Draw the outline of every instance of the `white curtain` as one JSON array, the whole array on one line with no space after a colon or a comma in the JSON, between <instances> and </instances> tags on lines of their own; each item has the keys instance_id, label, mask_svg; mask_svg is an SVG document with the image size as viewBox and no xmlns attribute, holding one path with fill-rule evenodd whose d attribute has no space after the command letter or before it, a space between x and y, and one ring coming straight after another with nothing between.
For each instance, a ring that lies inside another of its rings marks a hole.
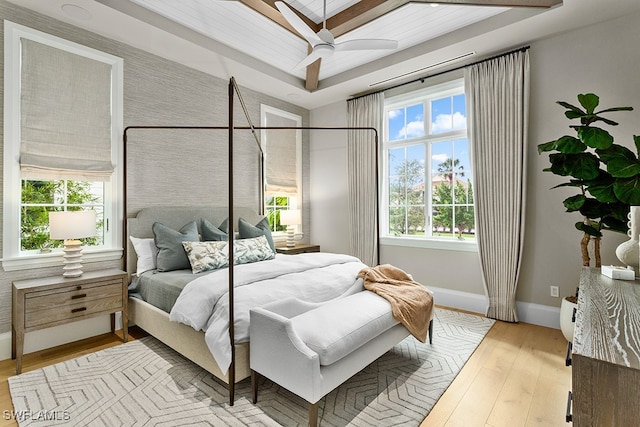
<instances>
[{"instance_id":1,"label":"white curtain","mask_svg":"<svg viewBox=\"0 0 640 427\"><path fill-rule=\"evenodd\" d=\"M472 149L472 159L475 178L476 234L485 288L489 298L488 317L510 322L517 322L516 291L521 263L524 237L527 135L528 131L529 79L529 61L528 50L512 53L465 68L465 85L468 114L468 128Z\"/></svg>"},{"instance_id":2,"label":"white curtain","mask_svg":"<svg viewBox=\"0 0 640 427\"><path fill-rule=\"evenodd\" d=\"M376 169L378 154L373 131L358 130L360 131L348 131L347 144L347 158L348 170L350 245L351 253L369 266L375 266L377 262L378 239L377 218L377 189ZM370 95L347 101L348 127L371 127L381 130L384 104L384 95L380 93Z\"/></svg>"},{"instance_id":3,"label":"white curtain","mask_svg":"<svg viewBox=\"0 0 640 427\"><path fill-rule=\"evenodd\" d=\"M114 168L111 161L111 65L23 38L21 44L21 128L20 161L22 176L37 179L64 179L98 181L109 180Z\"/></svg>"}]
</instances>

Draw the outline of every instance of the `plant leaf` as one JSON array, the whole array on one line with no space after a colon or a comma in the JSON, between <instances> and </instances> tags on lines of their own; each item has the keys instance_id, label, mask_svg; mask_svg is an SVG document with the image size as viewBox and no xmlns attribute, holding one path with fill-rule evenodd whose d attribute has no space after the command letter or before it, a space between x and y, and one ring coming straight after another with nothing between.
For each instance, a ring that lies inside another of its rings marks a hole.
<instances>
[{"instance_id":1,"label":"plant leaf","mask_svg":"<svg viewBox=\"0 0 640 427\"><path fill-rule=\"evenodd\" d=\"M568 135L564 135L559 139L538 145L538 153L546 152L555 150L564 153L579 153L584 151L588 148L584 143L577 138Z\"/></svg>"},{"instance_id":2,"label":"plant leaf","mask_svg":"<svg viewBox=\"0 0 640 427\"><path fill-rule=\"evenodd\" d=\"M618 199L623 203L630 205L640 205L640 176L635 176L631 178L619 179L614 183L614 191Z\"/></svg>"},{"instance_id":3,"label":"plant leaf","mask_svg":"<svg viewBox=\"0 0 640 427\"><path fill-rule=\"evenodd\" d=\"M600 170L598 177L592 180L584 181L584 185L586 189L593 197L602 202L609 203L617 202L618 200L613 189L613 185L615 180L611 175L604 171Z\"/></svg>"},{"instance_id":4,"label":"plant leaf","mask_svg":"<svg viewBox=\"0 0 640 427\"><path fill-rule=\"evenodd\" d=\"M599 111L594 114L600 114L609 112L622 111L633 111L633 107L612 107L614 108L610 108Z\"/></svg>"},{"instance_id":5,"label":"plant leaf","mask_svg":"<svg viewBox=\"0 0 640 427\"><path fill-rule=\"evenodd\" d=\"M640 136L638 135L634 135L633 137L635 146L636 148L636 152L640 157Z\"/></svg>"},{"instance_id":6,"label":"plant leaf","mask_svg":"<svg viewBox=\"0 0 640 427\"><path fill-rule=\"evenodd\" d=\"M552 165L547 169L557 175L566 176L571 176L578 179L587 180L595 179L599 174L599 167L600 161L594 154L586 152L581 153L570 154L558 153L549 154L549 159Z\"/></svg>"},{"instance_id":7,"label":"plant leaf","mask_svg":"<svg viewBox=\"0 0 640 427\"><path fill-rule=\"evenodd\" d=\"M569 180L571 181L565 183L559 184L550 188L553 189L563 187L582 187L580 186L584 185L585 181L581 180Z\"/></svg>"},{"instance_id":8,"label":"plant leaf","mask_svg":"<svg viewBox=\"0 0 640 427\"><path fill-rule=\"evenodd\" d=\"M603 217L611 213L611 208L608 203L603 203L595 199L591 198L585 198L583 205L581 206L579 210L581 214L590 219L598 219Z\"/></svg>"},{"instance_id":9,"label":"plant leaf","mask_svg":"<svg viewBox=\"0 0 640 427\"><path fill-rule=\"evenodd\" d=\"M581 141L590 147L598 149L607 149L612 145L614 140L612 136L605 130L596 127L582 126L576 126L577 133Z\"/></svg>"},{"instance_id":10,"label":"plant leaf","mask_svg":"<svg viewBox=\"0 0 640 427\"><path fill-rule=\"evenodd\" d=\"M557 103L565 108L574 112L578 115L578 117L588 114L579 108L573 105L563 101L557 101Z\"/></svg>"},{"instance_id":11,"label":"plant leaf","mask_svg":"<svg viewBox=\"0 0 640 427\"><path fill-rule=\"evenodd\" d=\"M600 157L601 161L607 165L607 172L616 178L628 178L640 174L640 163L634 153L626 147L614 144L606 150L596 150L596 152Z\"/></svg>"},{"instance_id":12,"label":"plant leaf","mask_svg":"<svg viewBox=\"0 0 640 427\"><path fill-rule=\"evenodd\" d=\"M607 230L618 232L626 234L628 230L628 227L626 222L617 219L609 216L602 218L601 222L607 226Z\"/></svg>"},{"instance_id":13,"label":"plant leaf","mask_svg":"<svg viewBox=\"0 0 640 427\"><path fill-rule=\"evenodd\" d=\"M585 109L587 114L593 114L596 108L599 104L599 97L591 92L587 94L579 94L577 97L579 102Z\"/></svg>"},{"instance_id":14,"label":"plant leaf","mask_svg":"<svg viewBox=\"0 0 640 427\"><path fill-rule=\"evenodd\" d=\"M585 196L581 194L573 196L572 196L564 200L563 203L568 212L572 212L580 210L584 204L586 200Z\"/></svg>"},{"instance_id":15,"label":"plant leaf","mask_svg":"<svg viewBox=\"0 0 640 427\"><path fill-rule=\"evenodd\" d=\"M598 237L602 237L602 233L596 228L592 226L584 224L583 222L579 222L575 223L576 230L577 229L583 232L592 236Z\"/></svg>"}]
</instances>

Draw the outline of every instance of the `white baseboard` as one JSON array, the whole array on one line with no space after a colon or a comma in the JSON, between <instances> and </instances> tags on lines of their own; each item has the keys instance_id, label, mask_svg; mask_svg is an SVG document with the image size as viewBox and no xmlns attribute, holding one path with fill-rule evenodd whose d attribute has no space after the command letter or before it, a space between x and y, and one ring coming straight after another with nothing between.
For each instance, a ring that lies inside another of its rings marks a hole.
<instances>
[{"instance_id":1,"label":"white baseboard","mask_svg":"<svg viewBox=\"0 0 640 427\"><path fill-rule=\"evenodd\" d=\"M482 314L486 313L488 306L488 298L484 295L428 286L429 290L433 291L435 303L439 305ZM523 322L558 329L560 329L560 308L532 303L524 302L517 302L518 316L520 321Z\"/></svg>"},{"instance_id":2,"label":"white baseboard","mask_svg":"<svg viewBox=\"0 0 640 427\"><path fill-rule=\"evenodd\" d=\"M26 354L91 337L110 332L110 315L103 316L31 332L25 334L24 351L23 353ZM0 334L0 360L11 359L11 332ZM116 330L121 329L122 325L121 317L120 313L116 313Z\"/></svg>"}]
</instances>

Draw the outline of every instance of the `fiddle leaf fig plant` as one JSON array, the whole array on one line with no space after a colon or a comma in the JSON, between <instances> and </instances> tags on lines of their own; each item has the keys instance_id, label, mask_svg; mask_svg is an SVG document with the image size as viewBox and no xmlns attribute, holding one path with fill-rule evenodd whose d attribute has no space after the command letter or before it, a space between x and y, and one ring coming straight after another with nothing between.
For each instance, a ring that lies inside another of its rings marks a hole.
<instances>
[{"instance_id":1,"label":"fiddle leaf fig plant","mask_svg":"<svg viewBox=\"0 0 640 427\"><path fill-rule=\"evenodd\" d=\"M622 111L632 111L633 107L615 107L596 111L599 105L599 97L591 93L578 95L579 107L563 101L557 103L566 109L565 116L571 120L579 120L579 124L569 125L575 132L575 136L565 135L555 140L538 145L538 153L549 152L550 167L543 170L560 176L569 177L569 180L554 187L575 187L579 193L569 197L562 202L568 212L579 212L583 219L575 224L576 228L584 234L580 244L584 267L590 265L588 246L590 240L594 242L595 267L601 267L600 248L600 240L605 230L626 233L628 228L626 220L630 205L640 205L640 162L638 158L640 151L640 136L633 136L636 153L623 146L614 143L614 137L605 129L594 125L597 121L609 126L618 126L616 122L602 115Z\"/></svg>"}]
</instances>

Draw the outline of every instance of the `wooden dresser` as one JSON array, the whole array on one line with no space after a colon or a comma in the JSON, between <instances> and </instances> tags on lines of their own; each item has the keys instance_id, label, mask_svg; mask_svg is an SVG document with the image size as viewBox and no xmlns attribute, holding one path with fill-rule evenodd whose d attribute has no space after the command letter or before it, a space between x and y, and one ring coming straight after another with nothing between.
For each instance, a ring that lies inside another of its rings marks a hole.
<instances>
[{"instance_id":1,"label":"wooden dresser","mask_svg":"<svg viewBox=\"0 0 640 427\"><path fill-rule=\"evenodd\" d=\"M107 314L111 314L111 331L115 332L115 312L122 312L123 330L123 341L128 341L127 284L127 272L115 269L89 272L75 278L66 278L61 275L13 282L12 351L12 358L16 360L16 374L21 373L25 333L36 330Z\"/></svg>"},{"instance_id":2,"label":"wooden dresser","mask_svg":"<svg viewBox=\"0 0 640 427\"><path fill-rule=\"evenodd\" d=\"M640 418L640 281L614 280L600 274L600 269L584 267L581 273L572 355L572 418L574 426L627 426L638 425Z\"/></svg>"}]
</instances>

